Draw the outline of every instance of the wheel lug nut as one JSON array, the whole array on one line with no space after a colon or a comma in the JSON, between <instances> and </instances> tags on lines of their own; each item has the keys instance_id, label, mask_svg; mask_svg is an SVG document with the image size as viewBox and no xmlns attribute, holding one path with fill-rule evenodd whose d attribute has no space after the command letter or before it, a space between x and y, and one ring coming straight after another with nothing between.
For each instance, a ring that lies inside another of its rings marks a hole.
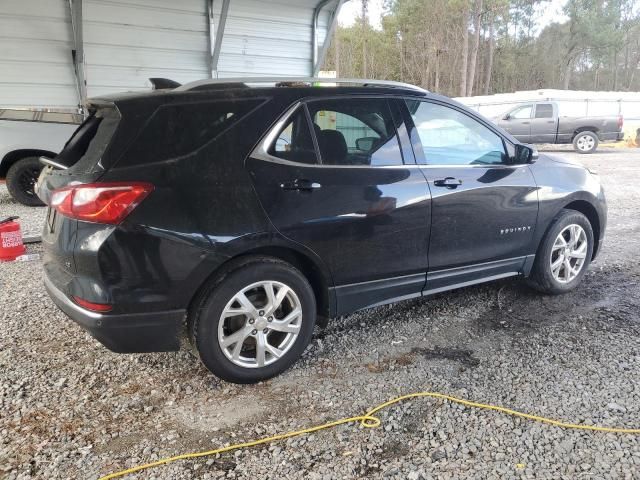
<instances>
[{"instance_id":1,"label":"wheel lug nut","mask_svg":"<svg viewBox=\"0 0 640 480\"><path fill-rule=\"evenodd\" d=\"M267 334L268 333L268 329L266 327L263 331L264 334Z\"/></svg>"},{"instance_id":2,"label":"wheel lug nut","mask_svg":"<svg viewBox=\"0 0 640 480\"><path fill-rule=\"evenodd\" d=\"M255 329L252 331L252 335L256 335L257 334L257 330Z\"/></svg>"},{"instance_id":3,"label":"wheel lug nut","mask_svg":"<svg viewBox=\"0 0 640 480\"><path fill-rule=\"evenodd\" d=\"M273 321L273 317L269 316L271 317L268 317L268 321L271 322Z\"/></svg>"},{"instance_id":4,"label":"wheel lug nut","mask_svg":"<svg viewBox=\"0 0 640 480\"><path fill-rule=\"evenodd\" d=\"M260 312L259 310L259 315L262 316L264 315L264 311L262 309Z\"/></svg>"},{"instance_id":5,"label":"wheel lug nut","mask_svg":"<svg viewBox=\"0 0 640 480\"><path fill-rule=\"evenodd\" d=\"M252 318L250 319L249 320L249 324L253 324L255 321L256 320Z\"/></svg>"}]
</instances>

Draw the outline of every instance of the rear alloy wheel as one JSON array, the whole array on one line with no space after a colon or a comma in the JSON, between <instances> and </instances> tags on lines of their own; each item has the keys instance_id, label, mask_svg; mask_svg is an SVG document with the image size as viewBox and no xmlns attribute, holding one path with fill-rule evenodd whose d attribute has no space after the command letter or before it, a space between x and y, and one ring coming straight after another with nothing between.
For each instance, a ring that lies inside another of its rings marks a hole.
<instances>
[{"instance_id":1,"label":"rear alloy wheel","mask_svg":"<svg viewBox=\"0 0 640 480\"><path fill-rule=\"evenodd\" d=\"M301 330L302 310L299 298L291 288L283 283L272 281L264 281L251 284L237 293L227 304L218 323L218 342L227 359L236 365L247 368L260 368L274 363L289 351L294 344Z\"/></svg>"},{"instance_id":2,"label":"rear alloy wheel","mask_svg":"<svg viewBox=\"0 0 640 480\"><path fill-rule=\"evenodd\" d=\"M571 210L563 210L555 219L544 238L538 250L532 272L529 280L533 287L545 293L556 294L567 292L574 289L579 283L588 268L593 253L594 241L593 231L590 222L582 213Z\"/></svg>"},{"instance_id":3,"label":"rear alloy wheel","mask_svg":"<svg viewBox=\"0 0 640 480\"><path fill-rule=\"evenodd\" d=\"M37 157L28 157L17 161L10 167L7 173L6 180L7 188L12 197L17 201L28 206L40 206L44 205L35 192L35 186L43 166Z\"/></svg>"},{"instance_id":4,"label":"rear alloy wheel","mask_svg":"<svg viewBox=\"0 0 640 480\"><path fill-rule=\"evenodd\" d=\"M574 138L573 145L575 150L579 153L584 154L588 154L592 153L597 149L599 142L597 135L594 132L588 131L578 133Z\"/></svg>"},{"instance_id":5,"label":"rear alloy wheel","mask_svg":"<svg viewBox=\"0 0 640 480\"><path fill-rule=\"evenodd\" d=\"M291 265L271 257L249 257L211 284L201 297L200 306L190 321L191 336L202 361L211 372L222 379L237 383L253 383L273 377L290 367L300 356L310 341L316 319L316 307L314 293L305 277Z\"/></svg>"}]
</instances>

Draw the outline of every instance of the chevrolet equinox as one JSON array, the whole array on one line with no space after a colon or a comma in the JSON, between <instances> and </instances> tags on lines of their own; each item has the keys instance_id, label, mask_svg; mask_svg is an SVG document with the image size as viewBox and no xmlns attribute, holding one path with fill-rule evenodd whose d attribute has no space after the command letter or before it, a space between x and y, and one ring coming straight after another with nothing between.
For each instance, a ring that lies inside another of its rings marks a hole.
<instances>
[{"instance_id":1,"label":"chevrolet equinox","mask_svg":"<svg viewBox=\"0 0 640 480\"><path fill-rule=\"evenodd\" d=\"M506 277L521 276L543 293L559 294L576 288L600 248L606 227L606 203L598 176L578 164L537 153L483 117L448 98L405 84L370 81L264 80L237 79L200 81L182 85L167 80L162 88L143 93L113 95L89 101L89 115L55 159L47 159L36 190L49 207L43 234L45 285L55 304L108 348L116 352L175 351L187 337L208 369L224 380L249 384L272 377L294 364L309 344L315 324L362 309Z\"/></svg>"}]
</instances>

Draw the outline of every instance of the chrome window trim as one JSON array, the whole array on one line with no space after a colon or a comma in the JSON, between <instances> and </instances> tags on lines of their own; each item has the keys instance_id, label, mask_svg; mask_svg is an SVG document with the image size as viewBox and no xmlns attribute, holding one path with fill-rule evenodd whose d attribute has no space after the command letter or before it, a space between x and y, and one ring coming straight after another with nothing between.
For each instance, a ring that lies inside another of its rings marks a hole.
<instances>
[{"instance_id":1,"label":"chrome window trim","mask_svg":"<svg viewBox=\"0 0 640 480\"><path fill-rule=\"evenodd\" d=\"M277 138L278 133L283 129L287 122L302 104L302 102L298 101L291 106L276 122L271 128L263 139L259 143L257 147L251 152L250 157L262 160L293 165L307 166L317 164L307 164L283 159L274 156L268 153L269 147Z\"/></svg>"}]
</instances>

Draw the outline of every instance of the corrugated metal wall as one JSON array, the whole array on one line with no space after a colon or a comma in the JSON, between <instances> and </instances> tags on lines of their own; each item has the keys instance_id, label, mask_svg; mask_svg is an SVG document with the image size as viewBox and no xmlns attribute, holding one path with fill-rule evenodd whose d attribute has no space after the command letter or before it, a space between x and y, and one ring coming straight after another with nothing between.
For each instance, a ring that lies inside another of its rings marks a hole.
<instances>
[{"instance_id":1,"label":"corrugated metal wall","mask_svg":"<svg viewBox=\"0 0 640 480\"><path fill-rule=\"evenodd\" d=\"M209 56L208 20L205 0L133 0L125 1L103 0L83 0L83 15L87 95L91 97L119 91L145 90L150 88L149 77L167 77L182 83L209 77L208 61Z\"/></svg>"},{"instance_id":2,"label":"corrugated metal wall","mask_svg":"<svg viewBox=\"0 0 640 480\"><path fill-rule=\"evenodd\" d=\"M0 105L4 107L72 107L78 105L79 101L71 54L72 50L72 35L68 2L64 0L0 0Z\"/></svg>"},{"instance_id":3,"label":"corrugated metal wall","mask_svg":"<svg viewBox=\"0 0 640 480\"><path fill-rule=\"evenodd\" d=\"M212 76L211 67L211 41L209 37L209 1L203 0L82 0L85 73L88 97L118 92L150 89L149 77L167 77L183 83ZM75 107L79 101L72 59L73 45L69 0L0 0L0 107ZM314 9L320 0L231 0L222 43L217 71L218 77L245 76L309 76L312 72L312 22ZM331 17L330 13L339 2L335 0L323 10L318 23L318 50L322 47ZM213 28L217 30L223 0L213 0Z\"/></svg>"},{"instance_id":4,"label":"corrugated metal wall","mask_svg":"<svg viewBox=\"0 0 640 480\"><path fill-rule=\"evenodd\" d=\"M229 8L218 67L218 77L259 76L276 76L280 75L299 76L310 76L312 69L312 18L314 9L320 0L231 0ZM318 43L321 48L327 31L329 19L328 11L336 5L328 5L319 18L318 27ZM222 0L214 0L214 21L217 28L221 9Z\"/></svg>"}]
</instances>

